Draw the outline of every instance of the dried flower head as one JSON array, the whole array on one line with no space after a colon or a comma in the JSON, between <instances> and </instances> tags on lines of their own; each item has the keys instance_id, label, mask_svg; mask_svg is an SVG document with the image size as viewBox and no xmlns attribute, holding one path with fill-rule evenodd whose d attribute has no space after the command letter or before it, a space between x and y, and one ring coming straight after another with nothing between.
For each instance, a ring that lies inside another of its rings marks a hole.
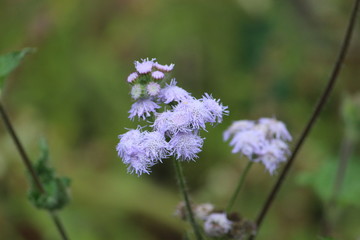
<instances>
[{"instance_id":1,"label":"dried flower head","mask_svg":"<svg viewBox=\"0 0 360 240\"><path fill-rule=\"evenodd\" d=\"M206 219L204 223L204 230L206 235L210 237L222 237L229 233L232 227L232 221L228 220L226 213L211 213Z\"/></svg>"}]
</instances>

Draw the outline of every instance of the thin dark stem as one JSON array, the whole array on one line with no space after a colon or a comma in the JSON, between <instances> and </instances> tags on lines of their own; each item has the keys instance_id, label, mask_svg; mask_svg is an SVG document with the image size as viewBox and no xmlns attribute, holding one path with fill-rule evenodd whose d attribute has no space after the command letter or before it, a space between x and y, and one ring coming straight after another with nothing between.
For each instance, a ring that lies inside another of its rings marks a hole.
<instances>
[{"instance_id":1,"label":"thin dark stem","mask_svg":"<svg viewBox=\"0 0 360 240\"><path fill-rule=\"evenodd\" d=\"M248 161L248 162L242 173L241 173L239 181L235 191L234 192L230 201L229 202L228 207L227 205L226 211L229 213L232 209L243 185L247 175L253 163L252 161Z\"/></svg>"},{"instance_id":2,"label":"thin dark stem","mask_svg":"<svg viewBox=\"0 0 360 240\"><path fill-rule=\"evenodd\" d=\"M328 99L331 92L336 81L338 76L349 46L352 35L359 6L360 0L355 0L355 2L349 22L345 36L340 51L339 55L333 69L326 87L323 92L321 97L316 106L307 124L294 148L294 149L279 177L268 197L265 203L256 220L257 230L259 231L264 218L266 215L272 203L282 184L283 183L288 172L293 163L296 156L304 141L308 135L325 104ZM255 239L255 236L251 236L251 240Z\"/></svg>"},{"instance_id":3,"label":"thin dark stem","mask_svg":"<svg viewBox=\"0 0 360 240\"><path fill-rule=\"evenodd\" d=\"M43 186L34 169L29 158L14 129L9 118L1 101L0 102L0 114L5 126L14 142L15 145L17 149L20 154L21 158L34 182L39 191L44 194L46 193ZM54 211L49 211L56 226L63 240L67 240L69 239L66 234L65 230L59 218Z\"/></svg>"},{"instance_id":4,"label":"thin dark stem","mask_svg":"<svg viewBox=\"0 0 360 240\"><path fill-rule=\"evenodd\" d=\"M174 159L173 158L174 166L179 186L179 187L184 199L187 212L187 217L192 227L195 234L197 240L201 240L203 239L200 231L198 225L195 220L188 194L184 176L181 164L178 160Z\"/></svg>"}]
</instances>

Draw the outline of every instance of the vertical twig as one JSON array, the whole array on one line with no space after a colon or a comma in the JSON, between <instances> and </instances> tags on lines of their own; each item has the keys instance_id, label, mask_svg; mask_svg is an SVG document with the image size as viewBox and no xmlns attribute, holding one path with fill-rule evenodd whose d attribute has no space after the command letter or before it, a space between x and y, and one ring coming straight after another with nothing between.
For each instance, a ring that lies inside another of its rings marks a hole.
<instances>
[{"instance_id":1,"label":"vertical twig","mask_svg":"<svg viewBox=\"0 0 360 240\"><path fill-rule=\"evenodd\" d=\"M0 99L0 114L5 126L11 137L19 153L24 164L35 184L35 185L42 194L46 193L43 186L36 173L27 154L26 153L23 146L20 141L13 127L9 118L1 101ZM56 227L60 234L63 240L69 240L66 233L64 228L59 218L54 211L49 211L50 215L51 215Z\"/></svg>"},{"instance_id":2,"label":"vertical twig","mask_svg":"<svg viewBox=\"0 0 360 240\"><path fill-rule=\"evenodd\" d=\"M179 187L184 199L187 212L187 217L192 227L195 234L197 240L201 240L203 239L200 231L198 225L195 220L191 206L191 205L187 191L187 189L183 172L181 164L178 160L174 159L173 160Z\"/></svg>"},{"instance_id":3,"label":"vertical twig","mask_svg":"<svg viewBox=\"0 0 360 240\"><path fill-rule=\"evenodd\" d=\"M331 74L328 82L307 124L294 148L294 149L279 177L262 208L256 220L257 230L259 230L263 221L263 220L267 213L286 176L289 170L293 163L296 156L304 141L308 135L325 104L328 99L331 92L339 74L342 65L348 49L354 28L355 22L357 15L360 0L355 0L355 1L351 15L345 35L344 40L341 47L340 52ZM255 236L250 237L251 240L255 239Z\"/></svg>"}]
</instances>

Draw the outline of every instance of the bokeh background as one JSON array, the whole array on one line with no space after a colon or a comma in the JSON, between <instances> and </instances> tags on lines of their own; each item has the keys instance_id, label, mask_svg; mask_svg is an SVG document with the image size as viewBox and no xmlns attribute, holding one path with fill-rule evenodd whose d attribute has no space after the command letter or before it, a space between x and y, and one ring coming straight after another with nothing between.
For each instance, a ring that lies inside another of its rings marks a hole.
<instances>
[{"instance_id":1,"label":"bokeh background","mask_svg":"<svg viewBox=\"0 0 360 240\"><path fill-rule=\"evenodd\" d=\"M153 167L151 175L136 176L126 173L126 167L117 156L115 149L118 135L139 124L128 119L128 111L132 103L126 78L134 70L133 61L148 57L155 58L162 64L176 63L173 75L181 86L198 98L205 92L211 93L229 107L231 114L219 125L202 134L206 139L202 153L197 161L184 164L191 194L195 203L211 202L221 209L226 205L247 160L231 153L231 148L222 139L222 132L235 120L274 116L285 122L296 140L299 136L326 82L337 55L353 1L327 0L308 1L240 0L210 1L198 0L160 0L156 1L134 0L69 0L57 1L35 0L0 0L0 54L26 47L36 47L37 52L26 57L19 69L11 75L6 84L3 99L16 129L34 162L39 155L38 141L42 137L48 138L52 163L60 174L72 178L72 202L60 214L72 240L127 239L180 239L187 225L172 215L180 199L170 160ZM322 220L327 199L312 184L304 184L303 178L322 176L318 189L330 191L334 178L333 173L320 173L325 163L337 161L345 127L339 111L343 96L359 92L360 58L359 26L356 26L354 38L336 89L301 152L263 226L258 239L317 239L322 233ZM46 212L36 210L27 200L26 194L28 186L23 165L4 127L0 123L0 239L18 240L60 239ZM252 169L236 208L245 218L254 219L276 179L268 174L260 164ZM358 180L353 177L350 201L343 202L337 216L337 223L333 232L338 239L360 239L360 196ZM359 152L355 149L351 163L356 170Z\"/></svg>"}]
</instances>

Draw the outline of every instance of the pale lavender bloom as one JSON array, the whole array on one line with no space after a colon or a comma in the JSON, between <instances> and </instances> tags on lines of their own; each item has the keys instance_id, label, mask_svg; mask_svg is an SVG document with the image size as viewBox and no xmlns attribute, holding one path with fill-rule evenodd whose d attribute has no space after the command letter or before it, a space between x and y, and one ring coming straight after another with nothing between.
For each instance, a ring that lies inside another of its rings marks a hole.
<instances>
[{"instance_id":1,"label":"pale lavender bloom","mask_svg":"<svg viewBox=\"0 0 360 240\"><path fill-rule=\"evenodd\" d=\"M206 93L205 93L201 100L206 108L209 110L212 116L212 118L210 122L215 123L215 122L220 123L222 122L223 116L224 115L228 115L229 113L230 112L226 109L229 107L221 105L219 98L218 100L215 99L210 95Z\"/></svg>"},{"instance_id":2,"label":"pale lavender bloom","mask_svg":"<svg viewBox=\"0 0 360 240\"><path fill-rule=\"evenodd\" d=\"M127 79L127 82L131 83L135 81L138 77L138 73L136 72L134 72L130 74Z\"/></svg>"},{"instance_id":3,"label":"pale lavender bloom","mask_svg":"<svg viewBox=\"0 0 360 240\"><path fill-rule=\"evenodd\" d=\"M129 112L130 113L129 117L132 121L136 115L140 120L141 117L144 121L147 117L151 117L151 113L155 113L156 111L156 109L160 108L160 106L148 98L143 98L145 99L140 99L133 104Z\"/></svg>"},{"instance_id":4,"label":"pale lavender bloom","mask_svg":"<svg viewBox=\"0 0 360 240\"><path fill-rule=\"evenodd\" d=\"M146 90L147 88L147 93L151 96L155 96L159 94L161 87L158 83L152 82L151 82L147 85Z\"/></svg>"},{"instance_id":5,"label":"pale lavender bloom","mask_svg":"<svg viewBox=\"0 0 360 240\"><path fill-rule=\"evenodd\" d=\"M156 59L151 59L150 61L147 57L147 59L142 59L142 62L136 61L134 62L135 66L136 69L138 73L143 74L150 73L152 71L152 67L153 67L155 63L154 60Z\"/></svg>"},{"instance_id":6,"label":"pale lavender bloom","mask_svg":"<svg viewBox=\"0 0 360 240\"><path fill-rule=\"evenodd\" d=\"M204 223L204 230L207 236L212 237L222 237L229 233L232 227L233 223L232 221L228 220L226 213L211 213L206 219Z\"/></svg>"},{"instance_id":7,"label":"pale lavender bloom","mask_svg":"<svg viewBox=\"0 0 360 240\"><path fill-rule=\"evenodd\" d=\"M178 133L179 132L190 132L194 130L190 125L191 121L190 115L181 111L173 111L169 110L162 113L158 114L152 126L158 131L169 136L171 136Z\"/></svg>"},{"instance_id":8,"label":"pale lavender bloom","mask_svg":"<svg viewBox=\"0 0 360 240\"><path fill-rule=\"evenodd\" d=\"M143 139L143 133L138 129L133 129L124 134L118 136L120 140L116 148L119 156L121 157L124 164L128 165L128 172L133 173L140 175L144 173L150 174L149 169L154 163L152 160L147 157L141 143Z\"/></svg>"},{"instance_id":9,"label":"pale lavender bloom","mask_svg":"<svg viewBox=\"0 0 360 240\"><path fill-rule=\"evenodd\" d=\"M273 118L263 118L259 119L259 125L264 125L267 129L270 135L275 135L276 138L281 139L288 141L291 141L292 139L292 138L286 127L284 123Z\"/></svg>"},{"instance_id":10,"label":"pale lavender bloom","mask_svg":"<svg viewBox=\"0 0 360 240\"><path fill-rule=\"evenodd\" d=\"M225 131L224 130L223 137L224 141L226 141L230 139L234 134L241 131L248 130L254 127L255 124L254 121L248 120L241 120L237 121L234 121L230 127Z\"/></svg>"},{"instance_id":11,"label":"pale lavender bloom","mask_svg":"<svg viewBox=\"0 0 360 240\"><path fill-rule=\"evenodd\" d=\"M168 72L172 71L175 65L174 64L166 65L162 65L158 63L156 63L154 64L155 68L156 68L161 71Z\"/></svg>"},{"instance_id":12,"label":"pale lavender bloom","mask_svg":"<svg viewBox=\"0 0 360 240\"><path fill-rule=\"evenodd\" d=\"M162 162L162 159L167 157L168 155L168 144L165 139L164 135L159 132L155 131L151 132L145 132L144 134L142 143L141 143L147 157L149 157L152 161L156 162L158 161Z\"/></svg>"},{"instance_id":13,"label":"pale lavender bloom","mask_svg":"<svg viewBox=\"0 0 360 240\"><path fill-rule=\"evenodd\" d=\"M288 148L288 145L284 142L282 140L274 139L264 146L262 153L255 161L259 161L260 162L264 165L271 175L273 175L281 162L285 162L287 160L287 156L290 152Z\"/></svg>"},{"instance_id":14,"label":"pale lavender bloom","mask_svg":"<svg viewBox=\"0 0 360 240\"><path fill-rule=\"evenodd\" d=\"M154 79L158 80L163 79L165 75L164 74L163 72L157 71L153 71L155 72L151 72L153 73L151 74Z\"/></svg>"},{"instance_id":15,"label":"pale lavender bloom","mask_svg":"<svg viewBox=\"0 0 360 240\"><path fill-rule=\"evenodd\" d=\"M169 149L174 156L178 159L185 160L190 161L188 160L193 160L199 156L196 155L200 152L203 145L203 138L202 138L196 134L192 133L183 133L179 132L173 136L169 142Z\"/></svg>"},{"instance_id":16,"label":"pale lavender bloom","mask_svg":"<svg viewBox=\"0 0 360 240\"><path fill-rule=\"evenodd\" d=\"M143 88L141 84L136 84L132 87L131 91L131 95L134 100L136 100L140 98L143 92Z\"/></svg>"},{"instance_id":17,"label":"pale lavender bloom","mask_svg":"<svg viewBox=\"0 0 360 240\"><path fill-rule=\"evenodd\" d=\"M253 130L247 130L245 131L241 131L235 134L233 138L230 143L230 145L234 147L232 151L232 153L236 153L240 152L242 154L246 156L251 160L253 159L253 155L258 154L260 154L262 149L265 145L266 144L266 140L264 135L261 131Z\"/></svg>"},{"instance_id":18,"label":"pale lavender bloom","mask_svg":"<svg viewBox=\"0 0 360 240\"><path fill-rule=\"evenodd\" d=\"M183 114L183 115L188 117L189 121L189 128L196 129L201 129L206 130L206 124L207 122L211 122L213 118L211 112L205 106L202 102L194 98L191 99L185 100L184 100L174 107L173 111L176 112Z\"/></svg>"},{"instance_id":19,"label":"pale lavender bloom","mask_svg":"<svg viewBox=\"0 0 360 240\"><path fill-rule=\"evenodd\" d=\"M206 220L206 219L210 214L210 213L214 211L215 208L213 204L209 203L205 203L197 205L196 205L193 211L195 216L196 217L202 220Z\"/></svg>"},{"instance_id":20,"label":"pale lavender bloom","mask_svg":"<svg viewBox=\"0 0 360 240\"><path fill-rule=\"evenodd\" d=\"M177 86L176 87L176 83L175 79L172 79L170 83L171 84L168 84L162 89L161 90L158 97L160 101L165 102L163 103L168 104L174 101L179 102L184 101L182 100L190 99L191 97L190 93L189 93L183 89Z\"/></svg>"}]
</instances>

